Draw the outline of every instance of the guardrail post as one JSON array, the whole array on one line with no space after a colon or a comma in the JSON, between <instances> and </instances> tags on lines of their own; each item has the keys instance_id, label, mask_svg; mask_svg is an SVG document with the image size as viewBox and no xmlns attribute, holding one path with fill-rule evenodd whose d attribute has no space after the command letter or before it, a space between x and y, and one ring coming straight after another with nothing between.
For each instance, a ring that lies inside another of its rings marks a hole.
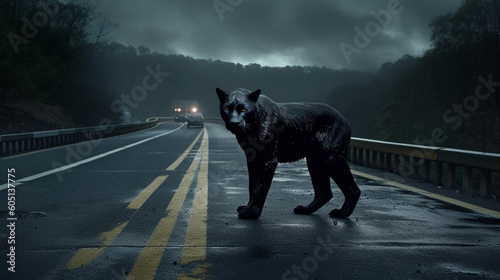
<instances>
[{"instance_id":1,"label":"guardrail post","mask_svg":"<svg viewBox=\"0 0 500 280\"><path fill-rule=\"evenodd\" d=\"M376 169L380 169L379 164L379 160L378 162L379 157L378 153L379 152L371 150L373 151L371 151L372 155L372 162L371 164L372 168Z\"/></svg>"},{"instance_id":2,"label":"guardrail post","mask_svg":"<svg viewBox=\"0 0 500 280\"><path fill-rule=\"evenodd\" d=\"M400 176L408 177L409 173L404 169L408 166L408 156L396 155L396 160L397 174L402 175Z\"/></svg>"},{"instance_id":3,"label":"guardrail post","mask_svg":"<svg viewBox=\"0 0 500 280\"><path fill-rule=\"evenodd\" d=\"M402 175L401 169L400 165L401 167L401 156L396 154L395 153L395 158L394 173L399 174L397 175Z\"/></svg>"},{"instance_id":4,"label":"guardrail post","mask_svg":"<svg viewBox=\"0 0 500 280\"><path fill-rule=\"evenodd\" d=\"M383 171L387 170L386 161L385 156L386 158L387 154L388 153L380 152L380 170L384 170Z\"/></svg>"},{"instance_id":5,"label":"guardrail post","mask_svg":"<svg viewBox=\"0 0 500 280\"><path fill-rule=\"evenodd\" d=\"M424 181L429 182L430 182L430 161L426 159L423 162L423 177Z\"/></svg>"},{"instance_id":6,"label":"guardrail post","mask_svg":"<svg viewBox=\"0 0 500 280\"><path fill-rule=\"evenodd\" d=\"M480 195L484 196L488 196L492 191L492 187L491 178L492 172L488 170L481 170L480 181Z\"/></svg>"},{"instance_id":7,"label":"guardrail post","mask_svg":"<svg viewBox=\"0 0 500 280\"><path fill-rule=\"evenodd\" d=\"M358 154L357 161L359 165L364 165L363 159L364 149L360 148L358 148Z\"/></svg>"},{"instance_id":8,"label":"guardrail post","mask_svg":"<svg viewBox=\"0 0 500 280\"><path fill-rule=\"evenodd\" d=\"M396 173L394 168L392 166L392 154L390 153L386 153L385 160L385 170L391 172Z\"/></svg>"},{"instance_id":9,"label":"guardrail post","mask_svg":"<svg viewBox=\"0 0 500 280\"><path fill-rule=\"evenodd\" d=\"M443 185L443 179L442 181L443 175L443 163L441 162L436 162L435 165L435 181L434 179L435 184L439 185Z\"/></svg>"},{"instance_id":10,"label":"guardrail post","mask_svg":"<svg viewBox=\"0 0 500 280\"><path fill-rule=\"evenodd\" d=\"M390 171L390 154L384 152L382 157L381 158L381 163L384 171Z\"/></svg>"},{"instance_id":11,"label":"guardrail post","mask_svg":"<svg viewBox=\"0 0 500 280\"><path fill-rule=\"evenodd\" d=\"M418 179L419 177L419 173L420 161L419 159L414 157L410 157L409 160L409 168L411 168L410 174L412 178Z\"/></svg>"},{"instance_id":12,"label":"guardrail post","mask_svg":"<svg viewBox=\"0 0 500 280\"><path fill-rule=\"evenodd\" d=\"M450 188L454 188L455 187L455 183L456 167L454 164L448 164L447 167L447 182L446 186Z\"/></svg>"},{"instance_id":13,"label":"guardrail post","mask_svg":"<svg viewBox=\"0 0 500 280\"><path fill-rule=\"evenodd\" d=\"M463 167L463 183L462 183L464 192L468 192L473 191L472 176L472 168L468 167Z\"/></svg>"},{"instance_id":14,"label":"guardrail post","mask_svg":"<svg viewBox=\"0 0 500 280\"><path fill-rule=\"evenodd\" d=\"M358 157L359 149L355 147L353 147L352 160L353 163L355 164L359 164Z\"/></svg>"}]
</instances>

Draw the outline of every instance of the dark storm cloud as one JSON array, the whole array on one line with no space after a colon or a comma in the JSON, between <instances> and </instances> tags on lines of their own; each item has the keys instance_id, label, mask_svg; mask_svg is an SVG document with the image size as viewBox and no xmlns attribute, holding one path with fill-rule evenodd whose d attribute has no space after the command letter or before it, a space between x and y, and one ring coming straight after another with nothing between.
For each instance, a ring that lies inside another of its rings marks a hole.
<instances>
[{"instance_id":1,"label":"dark storm cloud","mask_svg":"<svg viewBox=\"0 0 500 280\"><path fill-rule=\"evenodd\" d=\"M119 25L113 39L123 44L136 46L143 45L154 51L168 54L173 53L187 55L197 58L208 58L245 64L252 63L274 66L297 65L315 65L338 69L342 68L375 71L384 62L396 60L406 54L421 56L430 46L430 34L429 23L435 16L455 11L462 0L435 1L431 0L374 0L340 1L324 0L308 1L298 0L266 1L262 0L168 1L154 0L144 1L122 0L103 0L99 8L108 15L111 20ZM355 27L364 32L369 41L355 40L356 33ZM379 15L385 25L377 29L374 13ZM367 24L370 30L372 37L366 34ZM392 9L395 13L387 14ZM343 43L344 48L339 47Z\"/></svg>"}]
</instances>

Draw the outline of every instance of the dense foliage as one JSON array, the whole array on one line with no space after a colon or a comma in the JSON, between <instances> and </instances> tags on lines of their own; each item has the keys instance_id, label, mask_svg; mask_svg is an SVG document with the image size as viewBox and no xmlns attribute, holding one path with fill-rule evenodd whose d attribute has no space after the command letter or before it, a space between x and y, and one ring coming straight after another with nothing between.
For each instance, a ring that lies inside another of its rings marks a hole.
<instances>
[{"instance_id":1,"label":"dense foliage","mask_svg":"<svg viewBox=\"0 0 500 280\"><path fill-rule=\"evenodd\" d=\"M94 6L88 1L25 0L21 1L11 0L2 0L0 7L0 101L20 99L38 100L45 103L61 105L76 116L79 111L79 104L90 96L79 89L83 74L96 48L103 42L103 38L111 31L112 24L101 15L97 14Z\"/></svg>"},{"instance_id":2,"label":"dense foliage","mask_svg":"<svg viewBox=\"0 0 500 280\"><path fill-rule=\"evenodd\" d=\"M393 141L461 148L483 151L500 152L500 0L466 0L456 12L437 17L431 22L433 47L422 57L417 59L413 66L398 75L389 83L387 103L378 118L376 137Z\"/></svg>"}]
</instances>

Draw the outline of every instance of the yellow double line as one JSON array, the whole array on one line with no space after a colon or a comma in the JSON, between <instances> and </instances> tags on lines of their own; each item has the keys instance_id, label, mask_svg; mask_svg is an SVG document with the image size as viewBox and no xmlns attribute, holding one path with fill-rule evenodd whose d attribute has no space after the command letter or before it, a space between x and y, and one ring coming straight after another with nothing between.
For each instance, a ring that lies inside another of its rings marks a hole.
<instances>
[{"instance_id":1,"label":"yellow double line","mask_svg":"<svg viewBox=\"0 0 500 280\"><path fill-rule=\"evenodd\" d=\"M182 255L182 263L185 264L195 261L204 261L206 258L206 228L208 185L208 137L205 132L201 146L196 156L181 182L178 189L167 207L167 216L161 219L156 227L129 275L126 279L153 279L173 230L180 211L185 200L190 186L196 172L201 161L200 169L198 173L198 180L190 218L186 235L185 246Z\"/></svg>"},{"instance_id":2,"label":"yellow double line","mask_svg":"<svg viewBox=\"0 0 500 280\"><path fill-rule=\"evenodd\" d=\"M206 249L207 237L206 228L208 197L208 135L205 128L178 159L168 167L167 171L175 170L178 166L187 156L203 133L202 143L195 157L166 209L167 215L161 218L129 274L127 279L154 279L157 270L189 190L197 173L197 180L195 193L185 240L181 263L186 264L194 262L201 262L206 260ZM115 239L127 225L130 221L126 221L109 232L102 233L98 238L104 243L98 248L84 248L77 252L67 264L68 270L86 266L100 256L103 252ZM167 176L159 176L138 195L126 208L136 210L132 216L137 212L146 201L167 178ZM192 272L194 273L180 275L179 279L191 278L193 274L198 278L203 278L209 264L203 263Z\"/></svg>"}]
</instances>

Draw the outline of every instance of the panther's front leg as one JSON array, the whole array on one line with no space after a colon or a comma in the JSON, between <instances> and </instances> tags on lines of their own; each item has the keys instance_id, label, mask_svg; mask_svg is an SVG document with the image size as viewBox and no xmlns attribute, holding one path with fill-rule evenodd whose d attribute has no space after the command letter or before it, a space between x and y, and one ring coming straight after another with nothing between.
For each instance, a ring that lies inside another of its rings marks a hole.
<instances>
[{"instance_id":1,"label":"panther's front leg","mask_svg":"<svg viewBox=\"0 0 500 280\"><path fill-rule=\"evenodd\" d=\"M237 215L241 219L258 219L260 216L274 175L278 162L276 158L272 158L264 160L254 159L257 162L249 164L249 166L252 165L252 170L249 168L249 172L250 189L249 188L250 196L250 203L246 206L240 206L238 209L239 214ZM252 182L256 182L254 189L252 191Z\"/></svg>"},{"instance_id":2,"label":"panther's front leg","mask_svg":"<svg viewBox=\"0 0 500 280\"><path fill-rule=\"evenodd\" d=\"M262 171L263 165L262 163L256 161L255 158L247 156L247 166L249 182L249 199L247 205L242 205L237 208L237 212L239 212L249 205L252 202L253 194L257 185L259 176Z\"/></svg>"}]
</instances>

